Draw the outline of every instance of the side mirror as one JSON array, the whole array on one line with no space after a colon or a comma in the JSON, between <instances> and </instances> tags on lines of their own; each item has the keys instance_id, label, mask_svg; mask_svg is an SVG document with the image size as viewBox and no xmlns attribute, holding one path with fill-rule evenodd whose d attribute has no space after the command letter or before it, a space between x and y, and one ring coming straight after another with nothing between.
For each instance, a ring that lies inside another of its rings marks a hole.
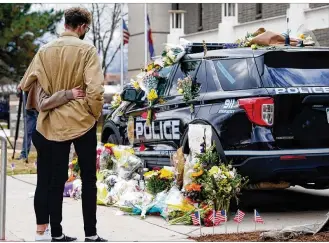
<instances>
[{"instance_id":1,"label":"side mirror","mask_svg":"<svg viewBox=\"0 0 329 243\"><path fill-rule=\"evenodd\" d=\"M136 89L132 88L126 88L121 94L121 98L123 101L134 102L141 102L144 95L144 91L137 91Z\"/></svg>"}]
</instances>

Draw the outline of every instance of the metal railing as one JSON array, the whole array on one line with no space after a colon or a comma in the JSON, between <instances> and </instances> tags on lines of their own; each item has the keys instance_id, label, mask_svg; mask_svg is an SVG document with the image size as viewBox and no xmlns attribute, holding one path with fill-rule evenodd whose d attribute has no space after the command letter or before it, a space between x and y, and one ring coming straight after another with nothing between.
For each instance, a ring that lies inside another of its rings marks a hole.
<instances>
[{"instance_id":1,"label":"metal railing","mask_svg":"<svg viewBox=\"0 0 329 243\"><path fill-rule=\"evenodd\" d=\"M0 185L0 240L5 240L5 231L6 211L6 188L7 160L7 141L5 137L1 136L0 135L1 145L1 156Z\"/></svg>"}]
</instances>

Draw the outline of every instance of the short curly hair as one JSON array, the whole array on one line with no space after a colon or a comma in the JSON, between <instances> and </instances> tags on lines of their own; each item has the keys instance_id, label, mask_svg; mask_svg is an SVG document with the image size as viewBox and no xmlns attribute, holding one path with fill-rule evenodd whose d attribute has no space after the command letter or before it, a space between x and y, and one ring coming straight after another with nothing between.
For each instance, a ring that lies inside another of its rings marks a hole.
<instances>
[{"instance_id":1,"label":"short curly hair","mask_svg":"<svg viewBox=\"0 0 329 243\"><path fill-rule=\"evenodd\" d=\"M91 13L86 9L85 8L77 7L73 7L68 9L66 9L64 14L65 18L65 24L69 26L74 29L75 29L80 25L85 24L89 25L91 23L92 17Z\"/></svg>"}]
</instances>

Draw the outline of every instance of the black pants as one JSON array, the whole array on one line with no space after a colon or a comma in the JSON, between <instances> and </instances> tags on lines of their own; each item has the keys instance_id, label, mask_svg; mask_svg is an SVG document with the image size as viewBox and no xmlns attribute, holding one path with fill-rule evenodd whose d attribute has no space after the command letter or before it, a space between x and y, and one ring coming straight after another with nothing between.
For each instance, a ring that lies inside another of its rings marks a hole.
<instances>
[{"instance_id":1,"label":"black pants","mask_svg":"<svg viewBox=\"0 0 329 243\"><path fill-rule=\"evenodd\" d=\"M70 141L58 142L51 141L51 148L52 160L51 167L52 175L49 194L50 221L52 237L60 237L62 234L62 228L61 224L62 218L62 209L64 186L68 178L68 163L71 144L73 142L78 157L78 161L82 183L82 205L84 225L85 237L97 235L96 228L97 189L96 186L96 149L97 145L96 124L92 129L82 136L76 139Z\"/></svg>"},{"instance_id":2,"label":"black pants","mask_svg":"<svg viewBox=\"0 0 329 243\"><path fill-rule=\"evenodd\" d=\"M50 188L51 176L51 142L45 138L36 130L32 135L32 140L35 147L37 151L37 185L34 198L34 206L36 217L36 221L38 225L45 224L49 224L49 203L48 199L49 199L48 193Z\"/></svg>"}]
</instances>

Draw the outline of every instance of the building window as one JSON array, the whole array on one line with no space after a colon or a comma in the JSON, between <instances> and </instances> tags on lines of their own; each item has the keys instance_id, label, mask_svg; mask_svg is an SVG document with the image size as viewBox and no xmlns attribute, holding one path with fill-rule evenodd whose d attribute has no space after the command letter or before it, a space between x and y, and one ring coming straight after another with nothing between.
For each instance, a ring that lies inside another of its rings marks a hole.
<instances>
[{"instance_id":1,"label":"building window","mask_svg":"<svg viewBox=\"0 0 329 243\"><path fill-rule=\"evenodd\" d=\"M224 6L224 15L225 17L230 16L235 16L235 3L225 3Z\"/></svg>"},{"instance_id":2,"label":"building window","mask_svg":"<svg viewBox=\"0 0 329 243\"><path fill-rule=\"evenodd\" d=\"M203 10L202 3L199 3L198 6L198 31L201 31L203 28Z\"/></svg>"},{"instance_id":3,"label":"building window","mask_svg":"<svg viewBox=\"0 0 329 243\"><path fill-rule=\"evenodd\" d=\"M262 3L256 3L256 19L261 19L262 17Z\"/></svg>"}]
</instances>

